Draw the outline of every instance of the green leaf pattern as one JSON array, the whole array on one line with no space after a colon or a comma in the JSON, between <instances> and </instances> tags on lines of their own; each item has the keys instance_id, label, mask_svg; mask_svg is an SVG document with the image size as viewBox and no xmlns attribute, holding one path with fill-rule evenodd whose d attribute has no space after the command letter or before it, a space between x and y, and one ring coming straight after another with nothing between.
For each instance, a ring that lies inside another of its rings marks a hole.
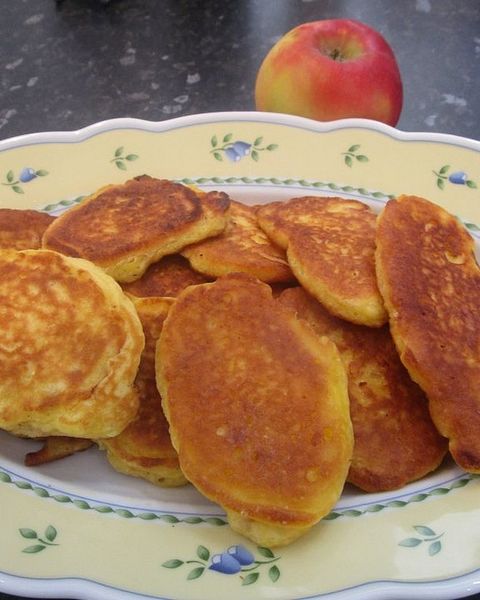
<instances>
[{"instance_id":1,"label":"green leaf pattern","mask_svg":"<svg viewBox=\"0 0 480 600\"><path fill-rule=\"evenodd\" d=\"M44 532L43 537L40 537L36 531L30 528L20 528L19 531L20 535L25 539L30 540L36 540L38 543L23 548L22 552L28 554L35 554L44 550L50 546L58 546L58 544L53 542L57 536L57 531L55 527L51 525L48 525Z\"/></svg>"},{"instance_id":2,"label":"green leaf pattern","mask_svg":"<svg viewBox=\"0 0 480 600\"><path fill-rule=\"evenodd\" d=\"M123 146L118 146L114 152L114 155L110 162L115 164L118 169L125 171L127 170L127 163L132 162L138 160L139 156L133 153L125 154L125 150Z\"/></svg>"},{"instance_id":3,"label":"green leaf pattern","mask_svg":"<svg viewBox=\"0 0 480 600\"><path fill-rule=\"evenodd\" d=\"M445 533L438 534L430 527L423 525L416 525L412 527L420 537L409 537L400 541L398 545L407 548L414 548L423 544L427 544L428 548L428 556L434 556L442 550L442 544L440 539Z\"/></svg>"},{"instance_id":4,"label":"green leaf pattern","mask_svg":"<svg viewBox=\"0 0 480 600\"><path fill-rule=\"evenodd\" d=\"M368 157L366 155L359 153L361 146L360 144L352 144L345 152L341 153L344 158L344 162L348 167L352 167L356 160L361 163L365 163L369 161Z\"/></svg>"}]
</instances>

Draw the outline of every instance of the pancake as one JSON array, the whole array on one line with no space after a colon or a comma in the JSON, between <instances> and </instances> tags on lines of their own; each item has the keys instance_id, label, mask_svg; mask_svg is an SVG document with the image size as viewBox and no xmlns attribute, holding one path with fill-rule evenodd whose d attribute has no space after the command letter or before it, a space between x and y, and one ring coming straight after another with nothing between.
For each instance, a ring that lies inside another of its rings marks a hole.
<instances>
[{"instance_id":1,"label":"pancake","mask_svg":"<svg viewBox=\"0 0 480 600\"><path fill-rule=\"evenodd\" d=\"M65 436L88 438L116 436L134 417L138 408L138 397L133 385L144 343L143 331L134 307L115 281L90 262L44 250L4 251L0 251L0 427L15 434L28 437Z\"/></svg>"},{"instance_id":2,"label":"pancake","mask_svg":"<svg viewBox=\"0 0 480 600\"><path fill-rule=\"evenodd\" d=\"M284 291L279 298L280 302L294 310L299 318L306 319L319 335L326 335L336 344L346 368L349 385L350 409L355 441L353 456L347 480L366 492L380 492L399 488L424 476L438 467L447 452L447 442L438 433L430 417L427 400L419 386L413 382L400 360L391 336L388 327L372 328L353 324L335 317L299 286Z\"/></svg>"},{"instance_id":3,"label":"pancake","mask_svg":"<svg viewBox=\"0 0 480 600\"><path fill-rule=\"evenodd\" d=\"M459 466L473 473L480 473L480 271L474 256L474 241L461 223L441 207L427 200L413 196L403 196L389 202L381 213L378 224L376 261L379 284L389 314L391 331L401 357L411 376L424 390L429 400L430 413L439 432L449 439L449 450Z\"/></svg>"},{"instance_id":4,"label":"pancake","mask_svg":"<svg viewBox=\"0 0 480 600\"><path fill-rule=\"evenodd\" d=\"M160 396L156 387L155 376L155 348L163 323L174 300L165 298L144 298L133 300L143 325L146 341L135 383L139 392L140 406L135 418L118 436L99 441L100 447L106 450L108 460L115 469L125 474L143 478L157 485L168 487L183 485L188 483L180 469L177 454L171 443L167 422L163 413Z\"/></svg>"},{"instance_id":5,"label":"pancake","mask_svg":"<svg viewBox=\"0 0 480 600\"><path fill-rule=\"evenodd\" d=\"M0 249L7 249L20 250L41 248L41 241L45 230L56 218L46 213L34 210L28 210L0 208ZM36 466L57 460L88 448L93 445L92 441L79 438L52 436L44 440L40 449L36 451L27 453L24 461L26 466Z\"/></svg>"},{"instance_id":6,"label":"pancake","mask_svg":"<svg viewBox=\"0 0 480 600\"><path fill-rule=\"evenodd\" d=\"M19 250L40 248L43 234L47 227L56 219L52 216L43 212L32 210L27 210L0 208L0 249L10 249Z\"/></svg>"},{"instance_id":7,"label":"pancake","mask_svg":"<svg viewBox=\"0 0 480 600\"><path fill-rule=\"evenodd\" d=\"M270 547L287 544L303 534L329 512L341 494L351 458L353 439L348 403L346 375L337 350L330 340L318 337L307 324L296 319L295 314L274 300L269 286L244 274L226 275L214 282L188 288L179 295L166 320L156 348L157 384L160 390L173 444L178 452L182 471L199 491L225 509L232 528L258 544Z\"/></svg>"},{"instance_id":8,"label":"pancake","mask_svg":"<svg viewBox=\"0 0 480 600\"><path fill-rule=\"evenodd\" d=\"M286 260L285 252L273 244L262 230L258 227L254 208L232 200L231 204L229 223L222 234L187 247L181 253L190 263L195 270L211 277L218 277L235 272L241 272L249 274L265 282L283 282L290 281L294 278Z\"/></svg>"},{"instance_id":9,"label":"pancake","mask_svg":"<svg viewBox=\"0 0 480 600\"><path fill-rule=\"evenodd\" d=\"M387 315L376 281L374 255L375 247L375 228L376 216L367 205L355 200L309 196L269 204L257 209L257 218L260 226L274 242L286 249L288 262L295 276L302 286L329 310L334 315L357 324L377 327L386 323Z\"/></svg>"},{"instance_id":10,"label":"pancake","mask_svg":"<svg viewBox=\"0 0 480 600\"><path fill-rule=\"evenodd\" d=\"M144 175L130 180L123 184L106 186L57 218L43 235L43 247L68 255L85 258L100 266L117 281L128 282L139 278L150 265L166 255L175 253L185 246L221 232L226 227L229 197L219 191L200 195L188 187L166 180L160 180Z\"/></svg>"},{"instance_id":11,"label":"pancake","mask_svg":"<svg viewBox=\"0 0 480 600\"><path fill-rule=\"evenodd\" d=\"M37 466L58 460L87 449L93 445L92 441L87 439L67 437L57 436L51 436L43 440L42 446L39 450L32 452L26 454L24 462L26 466Z\"/></svg>"},{"instance_id":12,"label":"pancake","mask_svg":"<svg viewBox=\"0 0 480 600\"><path fill-rule=\"evenodd\" d=\"M176 254L163 257L157 262L150 265L142 276L135 281L122 284L122 287L125 292L137 297L176 297L184 288L189 286L207 282L209 279L191 268L186 258Z\"/></svg>"}]
</instances>

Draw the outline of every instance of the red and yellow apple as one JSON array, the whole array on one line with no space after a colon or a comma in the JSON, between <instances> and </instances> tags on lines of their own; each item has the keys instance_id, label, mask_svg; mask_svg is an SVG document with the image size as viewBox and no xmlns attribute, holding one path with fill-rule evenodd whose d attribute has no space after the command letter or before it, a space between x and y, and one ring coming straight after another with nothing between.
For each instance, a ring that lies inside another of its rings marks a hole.
<instances>
[{"instance_id":1,"label":"red and yellow apple","mask_svg":"<svg viewBox=\"0 0 480 600\"><path fill-rule=\"evenodd\" d=\"M395 126L402 110L403 97L401 75L392 49L380 33L368 26L357 21L345 19L333 19L310 22L298 26L286 34L274 45L265 58L258 71L255 88L256 110L293 114L324 121L355 117L373 119Z\"/></svg>"}]
</instances>

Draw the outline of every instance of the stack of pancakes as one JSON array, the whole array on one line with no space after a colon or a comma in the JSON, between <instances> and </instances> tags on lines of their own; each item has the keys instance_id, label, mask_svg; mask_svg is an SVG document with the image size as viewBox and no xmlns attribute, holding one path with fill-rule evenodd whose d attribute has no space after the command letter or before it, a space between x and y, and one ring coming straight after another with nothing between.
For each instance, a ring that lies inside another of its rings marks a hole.
<instances>
[{"instance_id":1,"label":"stack of pancakes","mask_svg":"<svg viewBox=\"0 0 480 600\"><path fill-rule=\"evenodd\" d=\"M31 211L0 210L0 427L17 435L45 439L42 450L27 455L26 464L40 464L98 444L114 468L162 486L190 484L225 509L232 528L264 546L287 544L307 531L334 507L347 481L368 492L396 489L438 468L449 448L455 462L468 471L480 473L480 367L479 270L473 254L473 241L457 220L432 202L411 196L389 201L379 218L362 202L337 198L306 197L254 207L244 205L219 192L206 193L166 180L140 176L121 185L108 185L56 219Z\"/></svg>"}]
</instances>

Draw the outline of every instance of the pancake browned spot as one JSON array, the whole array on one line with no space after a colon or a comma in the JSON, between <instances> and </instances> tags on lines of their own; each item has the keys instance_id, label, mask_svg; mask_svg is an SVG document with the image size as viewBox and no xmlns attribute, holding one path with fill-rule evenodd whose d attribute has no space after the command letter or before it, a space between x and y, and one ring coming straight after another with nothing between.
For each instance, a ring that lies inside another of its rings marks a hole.
<instances>
[{"instance_id":1,"label":"pancake browned spot","mask_svg":"<svg viewBox=\"0 0 480 600\"><path fill-rule=\"evenodd\" d=\"M45 250L4 251L0 252L0 427L16 434L31 437L54 435L88 438L113 436L119 433L135 416L138 406L138 397L133 385L144 343L143 331L134 307L115 281L90 262Z\"/></svg>"},{"instance_id":2,"label":"pancake browned spot","mask_svg":"<svg viewBox=\"0 0 480 600\"><path fill-rule=\"evenodd\" d=\"M145 336L145 345L135 383L138 389L140 403L138 412L135 418L118 436L99 441L99 445L106 450L108 460L115 469L126 474L143 478L157 485L168 487L183 485L187 482L180 468L177 454L171 443L168 426L162 409L160 396L156 387L155 376L155 347L164 321L173 302L171 298L134 298L134 303L143 325Z\"/></svg>"},{"instance_id":3,"label":"pancake browned spot","mask_svg":"<svg viewBox=\"0 0 480 600\"><path fill-rule=\"evenodd\" d=\"M337 316L358 324L370 326L381 326L386 322L387 316L376 281L374 260L376 215L367 205L355 200L309 196L269 204L257 209L258 223L273 241L286 249L288 262L297 280L331 312Z\"/></svg>"},{"instance_id":4,"label":"pancake browned spot","mask_svg":"<svg viewBox=\"0 0 480 600\"><path fill-rule=\"evenodd\" d=\"M141 276L150 264L169 254L174 254L187 245L220 233L226 227L229 199L226 194L219 192L198 194L189 187L166 180L160 180L147 176L140 176L120 185L110 185L103 188L57 218L44 234L42 246L72 256L79 256L90 260L101 267L119 282L133 281Z\"/></svg>"},{"instance_id":5,"label":"pancake browned spot","mask_svg":"<svg viewBox=\"0 0 480 600\"><path fill-rule=\"evenodd\" d=\"M124 291L136 297L175 297L184 289L190 285L205 283L210 279L197 272L191 268L186 258L179 255L170 255L164 257L157 262L150 265L143 275L135 281L122 284Z\"/></svg>"},{"instance_id":6,"label":"pancake browned spot","mask_svg":"<svg viewBox=\"0 0 480 600\"><path fill-rule=\"evenodd\" d=\"M244 272L266 282L284 282L293 280L293 275L286 259L285 252L273 244L262 230L258 227L254 208L238 202L231 202L229 222L223 233L213 238L189 246L182 251L182 255L187 258L194 269L210 277L217 277L235 272Z\"/></svg>"},{"instance_id":7,"label":"pancake browned spot","mask_svg":"<svg viewBox=\"0 0 480 600\"><path fill-rule=\"evenodd\" d=\"M433 420L440 433L449 439L450 452L458 465L473 473L480 473L480 270L474 256L474 241L459 221L439 206L427 200L413 196L404 196L389 202L381 213L378 224L376 261L379 284L389 315L392 334L403 362L413 378L426 391Z\"/></svg>"},{"instance_id":8,"label":"pancake browned spot","mask_svg":"<svg viewBox=\"0 0 480 600\"><path fill-rule=\"evenodd\" d=\"M0 249L12 249L16 250L33 249L37 249L41 247L41 242L44 232L47 228L56 218L46 213L34 210L24 210L18 209L0 208Z\"/></svg>"},{"instance_id":9,"label":"pancake browned spot","mask_svg":"<svg viewBox=\"0 0 480 600\"><path fill-rule=\"evenodd\" d=\"M422 477L438 467L447 451L447 442L437 431L429 415L426 397L418 385L413 382L401 362L387 326L380 328L372 328L353 324L333 316L314 298L299 287L285 290L278 300L293 309L299 318L305 318L319 335L326 335L337 345L346 369L349 384L350 409L355 441L354 450L348 480L367 492L377 492L396 489Z\"/></svg>"},{"instance_id":10,"label":"pancake browned spot","mask_svg":"<svg viewBox=\"0 0 480 600\"><path fill-rule=\"evenodd\" d=\"M353 439L348 403L346 374L337 350L331 340L317 336L307 323L297 320L294 313L273 299L270 287L244 274L222 276L215 282L187 288L177 299L166 320L157 347L157 380L174 445L179 453L180 465L187 478L206 496L223 507L233 528L259 544L270 546L287 544L304 533L330 511L341 493L351 458Z\"/></svg>"}]
</instances>

